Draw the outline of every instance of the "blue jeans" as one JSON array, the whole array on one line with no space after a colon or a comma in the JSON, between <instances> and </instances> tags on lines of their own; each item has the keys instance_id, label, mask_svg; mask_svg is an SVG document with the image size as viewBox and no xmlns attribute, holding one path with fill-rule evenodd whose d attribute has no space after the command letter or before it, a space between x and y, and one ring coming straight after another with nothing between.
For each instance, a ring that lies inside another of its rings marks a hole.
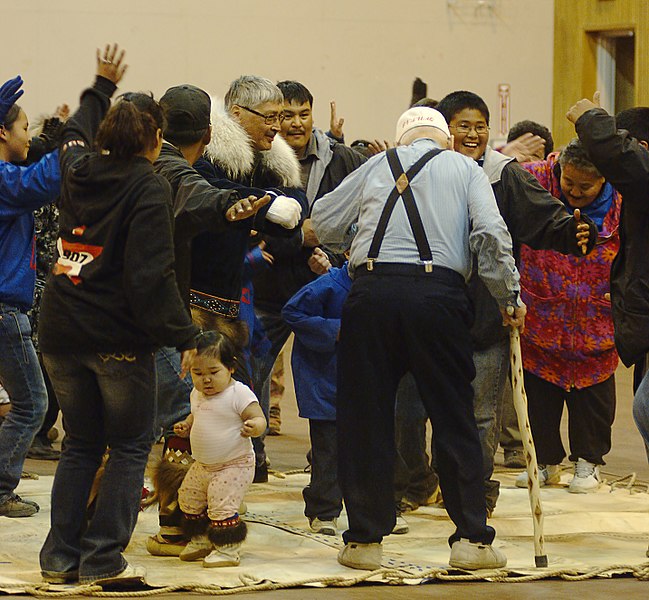
<instances>
[{"instance_id":1,"label":"blue jeans","mask_svg":"<svg viewBox=\"0 0 649 600\"><path fill-rule=\"evenodd\" d=\"M156 381L153 353L142 353L134 355L89 353L64 355L44 354L43 359L55 389L62 410L66 433L52 491L51 528L40 554L41 570L56 574L78 571L81 584L119 574L127 565L121 553L129 543L139 512L144 472L154 439ZM107 446L110 451L97 496L94 514L86 519L86 507L95 475Z\"/></svg>"},{"instance_id":2,"label":"blue jeans","mask_svg":"<svg viewBox=\"0 0 649 600\"><path fill-rule=\"evenodd\" d=\"M0 504L10 499L19 482L26 454L36 434L42 425L47 409L47 394L42 372L31 338L31 327L27 315L15 307L0 303L0 381L11 399L12 407L0 427Z\"/></svg>"},{"instance_id":3,"label":"blue jeans","mask_svg":"<svg viewBox=\"0 0 649 600\"><path fill-rule=\"evenodd\" d=\"M499 482L492 479L494 464L494 457L499 443L505 386L509 369L509 340L506 339L483 350L474 350L473 359L476 371L476 376L472 383L474 391L474 412L479 433L482 452L486 504L489 511L494 510L499 494Z\"/></svg>"},{"instance_id":4,"label":"blue jeans","mask_svg":"<svg viewBox=\"0 0 649 600\"><path fill-rule=\"evenodd\" d=\"M517 414L513 402L513 392L511 380L509 377L506 381L503 394L503 406L502 411L500 437L499 441L500 445L506 452L515 451L523 452L523 447L520 430L519 430Z\"/></svg>"},{"instance_id":5,"label":"blue jeans","mask_svg":"<svg viewBox=\"0 0 649 600\"><path fill-rule=\"evenodd\" d=\"M190 374L186 375L184 379L180 379L181 365L180 353L174 348L162 347L155 353L155 360L157 379L157 396L156 400L157 412L155 431L157 439L162 435L170 435L173 431L173 425L187 417L190 412L190 396L193 386Z\"/></svg>"},{"instance_id":6,"label":"blue jeans","mask_svg":"<svg viewBox=\"0 0 649 600\"><path fill-rule=\"evenodd\" d=\"M633 405L633 416L637 427L643 439L648 460L649 460L649 371L646 367L647 360L649 356L648 354L645 358L643 370L644 374L638 387L635 393ZM639 369L638 364L635 369Z\"/></svg>"}]
</instances>

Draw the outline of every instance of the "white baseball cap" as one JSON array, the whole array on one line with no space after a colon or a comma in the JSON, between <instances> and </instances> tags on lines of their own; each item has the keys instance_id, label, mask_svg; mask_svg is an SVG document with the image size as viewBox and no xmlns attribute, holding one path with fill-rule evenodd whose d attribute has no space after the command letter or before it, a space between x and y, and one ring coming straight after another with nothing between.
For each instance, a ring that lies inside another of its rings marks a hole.
<instances>
[{"instance_id":1,"label":"white baseball cap","mask_svg":"<svg viewBox=\"0 0 649 600\"><path fill-rule=\"evenodd\" d=\"M434 127L440 130L448 136L450 136L450 132L444 116L438 111L432 108L426 107L413 107L404 112L399 118L396 127L396 140L399 144L404 135L411 130L420 127Z\"/></svg>"}]
</instances>

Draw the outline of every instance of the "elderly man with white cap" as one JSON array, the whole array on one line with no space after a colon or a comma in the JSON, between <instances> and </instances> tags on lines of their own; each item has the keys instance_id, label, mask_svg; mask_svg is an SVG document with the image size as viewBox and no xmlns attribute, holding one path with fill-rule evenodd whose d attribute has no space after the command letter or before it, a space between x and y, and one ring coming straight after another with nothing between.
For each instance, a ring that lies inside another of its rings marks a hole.
<instances>
[{"instance_id":1,"label":"elderly man with white cap","mask_svg":"<svg viewBox=\"0 0 649 600\"><path fill-rule=\"evenodd\" d=\"M391 532L396 520L393 493L395 394L399 380L408 370L412 373L434 428L439 475L446 508L457 529L449 539L452 567L471 569L505 567L507 557L491 545L496 532L486 524L481 448L473 410L471 380L475 377L470 332L473 314L466 292L473 254L477 254L479 274L498 303L506 325L523 326L525 309L519 298L519 278L512 254L512 241L499 212L488 179L476 162L452 151L449 130L444 117L434 109L420 107L408 110L397 120L397 147L375 156L314 205L312 215L314 230L323 244L339 252L351 245L349 265L354 281L342 315L338 367L337 415L340 482L349 519L349 529L342 535L346 545L337 556L340 563L357 569L375 569L381 566L383 537Z\"/></svg>"}]
</instances>

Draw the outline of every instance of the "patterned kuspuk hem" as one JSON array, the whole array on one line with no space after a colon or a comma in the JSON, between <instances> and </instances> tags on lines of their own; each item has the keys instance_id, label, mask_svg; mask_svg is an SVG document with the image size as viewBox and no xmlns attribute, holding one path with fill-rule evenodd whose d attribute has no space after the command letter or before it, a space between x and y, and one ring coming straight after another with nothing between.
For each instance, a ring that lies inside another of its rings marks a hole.
<instances>
[{"instance_id":1,"label":"patterned kuspuk hem","mask_svg":"<svg viewBox=\"0 0 649 600\"><path fill-rule=\"evenodd\" d=\"M213 296L190 289L190 304L195 307L229 318L236 319L239 315L239 308L240 302L221 298Z\"/></svg>"},{"instance_id":2,"label":"patterned kuspuk hem","mask_svg":"<svg viewBox=\"0 0 649 600\"><path fill-rule=\"evenodd\" d=\"M190 452L177 449L173 449L169 448L164 453L163 460L169 463L175 464L190 465L194 462L194 460Z\"/></svg>"}]
</instances>

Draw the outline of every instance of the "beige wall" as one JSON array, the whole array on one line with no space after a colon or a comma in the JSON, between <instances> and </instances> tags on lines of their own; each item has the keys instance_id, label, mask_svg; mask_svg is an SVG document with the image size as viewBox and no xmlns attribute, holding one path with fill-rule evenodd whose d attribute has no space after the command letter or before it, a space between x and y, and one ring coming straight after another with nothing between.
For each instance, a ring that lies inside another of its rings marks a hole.
<instances>
[{"instance_id":1,"label":"beige wall","mask_svg":"<svg viewBox=\"0 0 649 600\"><path fill-rule=\"evenodd\" d=\"M413 78L420 75L429 85L429 96L439 98L450 91L468 88L485 97L497 126L498 82L512 85L511 123L527 117L550 125L552 100L553 0L487 0L482 9L475 0L306 0L301 2L282 0L254 0L181 2L177 0L24 0L3 5L2 59L0 74L2 81L19 72L26 81L23 106L32 117L65 101L75 106L79 91L91 81L96 45L115 40L128 50L129 71L122 84L122 89L151 89L158 97L168 86L188 81L222 97L230 81L242 73L261 74L274 80L291 78L301 80L314 93L316 123L328 127L328 101L336 98L349 141L359 137L393 137L393 127L400 112L408 106Z\"/></svg>"}]
</instances>

